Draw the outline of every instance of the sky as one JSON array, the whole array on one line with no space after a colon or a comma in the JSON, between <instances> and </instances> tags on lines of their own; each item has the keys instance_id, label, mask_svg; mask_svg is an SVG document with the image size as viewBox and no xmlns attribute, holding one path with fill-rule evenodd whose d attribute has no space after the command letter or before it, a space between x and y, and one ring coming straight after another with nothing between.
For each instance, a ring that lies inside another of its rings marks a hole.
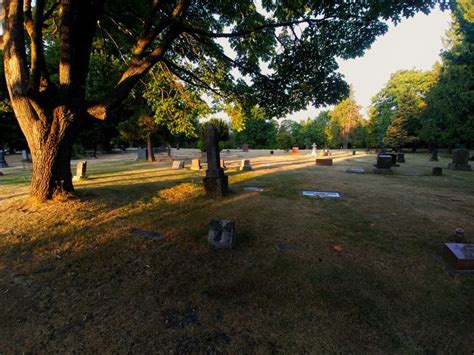
<instances>
[{"instance_id":1,"label":"sky","mask_svg":"<svg viewBox=\"0 0 474 355\"><path fill-rule=\"evenodd\" d=\"M383 36L377 39L363 57L345 61L339 61L340 71L345 77L346 81L354 87L356 101L363 107L361 114L365 115L371 99L385 84L393 73L401 69L409 69L430 70L436 61L440 59L439 54L443 47L443 39L450 23L450 13L434 10L428 16L420 13L411 18L402 20L397 26L391 25L389 31ZM291 114L286 118L297 120L305 119L309 117L315 117L321 109L318 110L310 106L307 110Z\"/></svg>"}]
</instances>

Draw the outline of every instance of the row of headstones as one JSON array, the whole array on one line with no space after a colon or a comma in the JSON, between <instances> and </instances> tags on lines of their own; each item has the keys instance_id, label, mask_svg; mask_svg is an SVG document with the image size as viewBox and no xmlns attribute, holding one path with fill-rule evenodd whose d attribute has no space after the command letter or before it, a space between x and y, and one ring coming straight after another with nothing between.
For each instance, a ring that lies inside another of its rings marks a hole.
<instances>
[{"instance_id":1,"label":"row of headstones","mask_svg":"<svg viewBox=\"0 0 474 355\"><path fill-rule=\"evenodd\" d=\"M0 168L5 168L9 167L5 157L5 152L4 150L0 150ZM26 150L22 150L22 162L31 162L31 158L29 152Z\"/></svg>"},{"instance_id":2,"label":"row of headstones","mask_svg":"<svg viewBox=\"0 0 474 355\"><path fill-rule=\"evenodd\" d=\"M201 161L200 159L192 159L190 169L194 171L198 171L202 170L202 166ZM252 170L250 160L246 159L242 159L240 165L239 170L244 171ZM183 160L175 160L172 165L172 169L177 170L184 169L185 167L185 161ZM220 167L224 170L228 169L227 168L226 164L224 159L220 159Z\"/></svg>"}]
</instances>

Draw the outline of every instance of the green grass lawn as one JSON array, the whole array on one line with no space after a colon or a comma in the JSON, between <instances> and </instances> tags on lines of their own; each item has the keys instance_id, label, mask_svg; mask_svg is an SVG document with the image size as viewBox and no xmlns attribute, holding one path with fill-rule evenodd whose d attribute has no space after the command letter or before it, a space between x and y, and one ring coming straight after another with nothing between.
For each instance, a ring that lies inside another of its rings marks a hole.
<instances>
[{"instance_id":1,"label":"green grass lawn","mask_svg":"<svg viewBox=\"0 0 474 355\"><path fill-rule=\"evenodd\" d=\"M470 278L453 279L434 258L445 242L453 241L455 228L464 227L467 241L474 242L474 172L454 172L446 169L443 177L430 177L432 166L447 166L448 158L436 163L428 161L429 155L406 154L407 163L396 168L393 176L371 174L375 155L360 154L356 156L336 157L334 167L316 167L308 156L263 156L253 158L254 170L245 173L232 168L227 171L233 193L225 198L211 199L203 194L201 182L203 173L169 169L170 163L120 162L95 162L88 169L89 179L77 184L78 198L39 206L30 204L27 197L27 173L20 171L5 175L0 182L0 352L117 352L201 352L212 351L238 353L366 352L409 353L419 352L470 353L474 350L474 280ZM221 218L236 220L237 244L234 250L215 250L209 247L206 240L209 220ZM305 189L342 192L344 200L307 199L299 194ZM160 240L143 239L130 232L134 228L160 232L164 238ZM365 174L346 174L345 169L357 166L370 170ZM243 186L265 187L262 193L244 192ZM288 245L293 251L281 252L277 245Z\"/></svg>"}]
</instances>

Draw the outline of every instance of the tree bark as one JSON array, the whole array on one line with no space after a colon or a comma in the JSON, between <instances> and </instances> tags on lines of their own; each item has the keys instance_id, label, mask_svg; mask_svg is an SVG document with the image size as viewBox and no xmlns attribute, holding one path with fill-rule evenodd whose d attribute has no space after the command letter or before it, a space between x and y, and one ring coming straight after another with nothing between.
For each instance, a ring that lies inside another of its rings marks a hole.
<instances>
[{"instance_id":1,"label":"tree bark","mask_svg":"<svg viewBox=\"0 0 474 355\"><path fill-rule=\"evenodd\" d=\"M146 159L150 162L152 162L156 161L153 150L153 146L152 137L151 133L148 133L147 136L147 145L148 159Z\"/></svg>"}]
</instances>

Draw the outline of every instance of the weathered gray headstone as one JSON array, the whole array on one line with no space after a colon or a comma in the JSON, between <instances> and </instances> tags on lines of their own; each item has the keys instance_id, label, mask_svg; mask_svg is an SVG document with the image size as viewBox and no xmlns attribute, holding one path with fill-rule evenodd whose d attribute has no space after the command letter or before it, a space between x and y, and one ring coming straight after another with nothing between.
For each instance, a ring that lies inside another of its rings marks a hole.
<instances>
[{"instance_id":1,"label":"weathered gray headstone","mask_svg":"<svg viewBox=\"0 0 474 355\"><path fill-rule=\"evenodd\" d=\"M392 156L387 154L378 154L377 157L377 162L374 166L373 172L377 174L391 174L393 173L391 169L392 165Z\"/></svg>"},{"instance_id":2,"label":"weathered gray headstone","mask_svg":"<svg viewBox=\"0 0 474 355\"><path fill-rule=\"evenodd\" d=\"M241 160L240 171L247 171L252 170L251 164L250 160L246 159Z\"/></svg>"},{"instance_id":3,"label":"weathered gray headstone","mask_svg":"<svg viewBox=\"0 0 474 355\"><path fill-rule=\"evenodd\" d=\"M248 187L244 187L244 191L251 192L263 192L264 190L263 188L254 186L246 186Z\"/></svg>"},{"instance_id":4,"label":"weathered gray headstone","mask_svg":"<svg viewBox=\"0 0 474 355\"><path fill-rule=\"evenodd\" d=\"M202 168L200 159L192 159L191 168L191 170L196 171L200 171Z\"/></svg>"},{"instance_id":5,"label":"weathered gray headstone","mask_svg":"<svg viewBox=\"0 0 474 355\"><path fill-rule=\"evenodd\" d=\"M433 167L432 171L432 175L435 176L442 176L443 174L443 169L440 167Z\"/></svg>"},{"instance_id":6,"label":"weathered gray headstone","mask_svg":"<svg viewBox=\"0 0 474 355\"><path fill-rule=\"evenodd\" d=\"M397 160L399 163L403 163L407 162L405 160L405 154L403 153L397 153Z\"/></svg>"},{"instance_id":7,"label":"weathered gray headstone","mask_svg":"<svg viewBox=\"0 0 474 355\"><path fill-rule=\"evenodd\" d=\"M249 145L247 144L243 144L242 147L242 151L244 152L248 152L249 150Z\"/></svg>"},{"instance_id":8,"label":"weathered gray headstone","mask_svg":"<svg viewBox=\"0 0 474 355\"><path fill-rule=\"evenodd\" d=\"M316 143L313 143L312 145L312 149L311 156L317 156L317 147Z\"/></svg>"},{"instance_id":9,"label":"weathered gray headstone","mask_svg":"<svg viewBox=\"0 0 474 355\"><path fill-rule=\"evenodd\" d=\"M453 151L453 159L452 163L448 164L448 168L454 170L467 171L471 171L471 166L468 164L469 160L469 150L465 149L457 149Z\"/></svg>"},{"instance_id":10,"label":"weathered gray headstone","mask_svg":"<svg viewBox=\"0 0 474 355\"><path fill-rule=\"evenodd\" d=\"M185 163L185 161L181 160L176 160L174 161L173 161L172 165L172 169L177 170L184 169Z\"/></svg>"},{"instance_id":11,"label":"weathered gray headstone","mask_svg":"<svg viewBox=\"0 0 474 355\"><path fill-rule=\"evenodd\" d=\"M235 244L235 222L231 220L210 220L208 239L209 244L217 248L232 249Z\"/></svg>"},{"instance_id":12,"label":"weathered gray headstone","mask_svg":"<svg viewBox=\"0 0 474 355\"><path fill-rule=\"evenodd\" d=\"M8 163L6 161L5 156L5 152L2 150L0 150L0 168L4 168L8 167Z\"/></svg>"},{"instance_id":13,"label":"weathered gray headstone","mask_svg":"<svg viewBox=\"0 0 474 355\"><path fill-rule=\"evenodd\" d=\"M228 181L228 176L224 175L224 171L221 166L218 134L216 128L208 124L206 132L207 157L208 167L206 171L206 175L203 180L204 184L204 188L207 194L213 196L223 196L229 192Z\"/></svg>"},{"instance_id":14,"label":"weathered gray headstone","mask_svg":"<svg viewBox=\"0 0 474 355\"><path fill-rule=\"evenodd\" d=\"M76 173L74 177L73 176L73 181L77 181L82 180L87 178L87 174L86 176L87 170L87 161L79 161L76 166Z\"/></svg>"},{"instance_id":15,"label":"weathered gray headstone","mask_svg":"<svg viewBox=\"0 0 474 355\"><path fill-rule=\"evenodd\" d=\"M29 153L27 150L22 150L22 161L25 162L30 162L31 160Z\"/></svg>"},{"instance_id":16,"label":"weathered gray headstone","mask_svg":"<svg viewBox=\"0 0 474 355\"><path fill-rule=\"evenodd\" d=\"M430 158L430 161L437 161L439 160L438 155L438 151L437 149L433 149L432 154Z\"/></svg>"},{"instance_id":17,"label":"weathered gray headstone","mask_svg":"<svg viewBox=\"0 0 474 355\"><path fill-rule=\"evenodd\" d=\"M137 160L147 160L147 149L139 148L137 150Z\"/></svg>"},{"instance_id":18,"label":"weathered gray headstone","mask_svg":"<svg viewBox=\"0 0 474 355\"><path fill-rule=\"evenodd\" d=\"M302 191L302 195L305 196L309 197L328 198L341 198L341 197L340 193L336 192L331 192L313 191Z\"/></svg>"}]
</instances>

